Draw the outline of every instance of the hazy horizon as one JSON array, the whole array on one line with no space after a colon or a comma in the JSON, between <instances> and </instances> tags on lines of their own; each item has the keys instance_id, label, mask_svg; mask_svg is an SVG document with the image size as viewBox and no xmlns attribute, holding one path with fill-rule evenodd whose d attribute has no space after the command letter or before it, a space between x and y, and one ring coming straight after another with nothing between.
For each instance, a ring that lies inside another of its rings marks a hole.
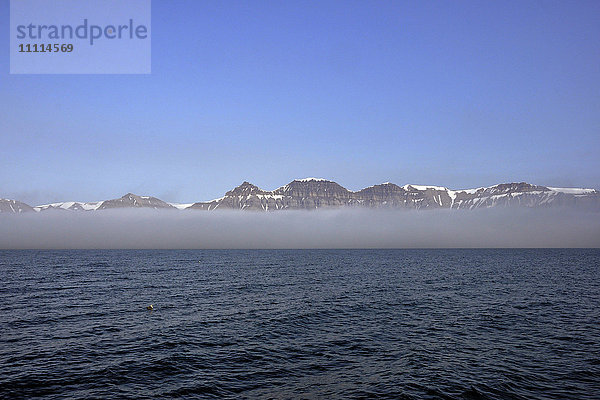
<instances>
[{"instance_id":1,"label":"hazy horizon","mask_svg":"<svg viewBox=\"0 0 600 400\"><path fill-rule=\"evenodd\" d=\"M600 222L596 213L561 209L520 209L505 209L401 211L389 210L344 209L311 211L282 211L274 213L231 211L193 211L124 209L87 213L51 211L40 213L0 216L0 249L228 249L343 248L459 248L600 247Z\"/></svg>"}]
</instances>

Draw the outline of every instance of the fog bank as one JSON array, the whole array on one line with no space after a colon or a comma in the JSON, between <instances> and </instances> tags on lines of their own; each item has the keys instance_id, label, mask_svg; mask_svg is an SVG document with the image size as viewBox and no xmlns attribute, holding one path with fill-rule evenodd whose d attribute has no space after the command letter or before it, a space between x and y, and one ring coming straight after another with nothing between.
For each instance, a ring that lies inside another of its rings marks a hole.
<instances>
[{"instance_id":1,"label":"fog bank","mask_svg":"<svg viewBox=\"0 0 600 400\"><path fill-rule=\"evenodd\" d=\"M283 211L267 213L228 211L215 212L195 211L117 210L91 212L66 212L54 211L16 215L0 215L0 249L142 249L299 248L470 248L493 247L600 247L600 214L567 210L545 209L513 209L486 209L470 211L445 210L413 211L349 209L309 211Z\"/></svg>"}]
</instances>

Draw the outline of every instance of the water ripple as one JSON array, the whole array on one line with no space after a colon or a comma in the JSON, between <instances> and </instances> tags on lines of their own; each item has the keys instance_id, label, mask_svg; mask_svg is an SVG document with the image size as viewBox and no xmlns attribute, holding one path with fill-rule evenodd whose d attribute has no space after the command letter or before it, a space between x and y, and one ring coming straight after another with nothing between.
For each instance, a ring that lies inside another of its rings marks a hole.
<instances>
[{"instance_id":1,"label":"water ripple","mask_svg":"<svg viewBox=\"0 0 600 400\"><path fill-rule=\"evenodd\" d=\"M239 251L0 251L0 398L115 398L124 399L219 398L482 399L598 399L600 393L600 250L409 250ZM154 304L154 311L146 311L147 304Z\"/></svg>"}]
</instances>

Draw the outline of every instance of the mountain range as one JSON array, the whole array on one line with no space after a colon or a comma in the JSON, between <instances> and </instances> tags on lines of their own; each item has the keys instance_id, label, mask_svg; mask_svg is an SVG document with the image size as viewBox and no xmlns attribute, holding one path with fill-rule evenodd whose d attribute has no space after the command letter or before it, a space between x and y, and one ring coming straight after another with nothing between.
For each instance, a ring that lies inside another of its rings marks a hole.
<instances>
[{"instance_id":1,"label":"mountain range","mask_svg":"<svg viewBox=\"0 0 600 400\"><path fill-rule=\"evenodd\" d=\"M0 213L14 213L41 212L51 210L82 211L91 211L121 208L140 208L186 210L245 210L266 211L333 208L348 207L410 209L472 209L515 206L533 208L562 207L600 211L600 192L594 189L559 188L536 185L523 182L517 183L504 183L492 186L473 189L454 190L438 186L409 185L399 186L389 182L368 187L358 191L351 191L333 181L317 178L307 178L295 180L272 191L266 191L248 182L244 182L228 192L222 197L214 200L187 204L169 203L150 196L141 196L129 193L120 198L95 202L62 202L35 206L31 206L16 200L0 199Z\"/></svg>"}]
</instances>

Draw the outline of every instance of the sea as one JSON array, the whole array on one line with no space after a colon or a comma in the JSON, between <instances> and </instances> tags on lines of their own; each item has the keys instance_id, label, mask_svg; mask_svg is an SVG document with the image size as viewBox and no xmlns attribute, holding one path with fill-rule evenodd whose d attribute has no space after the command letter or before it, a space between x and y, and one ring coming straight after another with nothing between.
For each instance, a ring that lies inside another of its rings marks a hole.
<instances>
[{"instance_id":1,"label":"sea","mask_svg":"<svg viewBox=\"0 0 600 400\"><path fill-rule=\"evenodd\" d=\"M479 249L397 250L156 250L0 251L0 398L5 399L393 399L600 399L600 249Z\"/></svg>"}]
</instances>

